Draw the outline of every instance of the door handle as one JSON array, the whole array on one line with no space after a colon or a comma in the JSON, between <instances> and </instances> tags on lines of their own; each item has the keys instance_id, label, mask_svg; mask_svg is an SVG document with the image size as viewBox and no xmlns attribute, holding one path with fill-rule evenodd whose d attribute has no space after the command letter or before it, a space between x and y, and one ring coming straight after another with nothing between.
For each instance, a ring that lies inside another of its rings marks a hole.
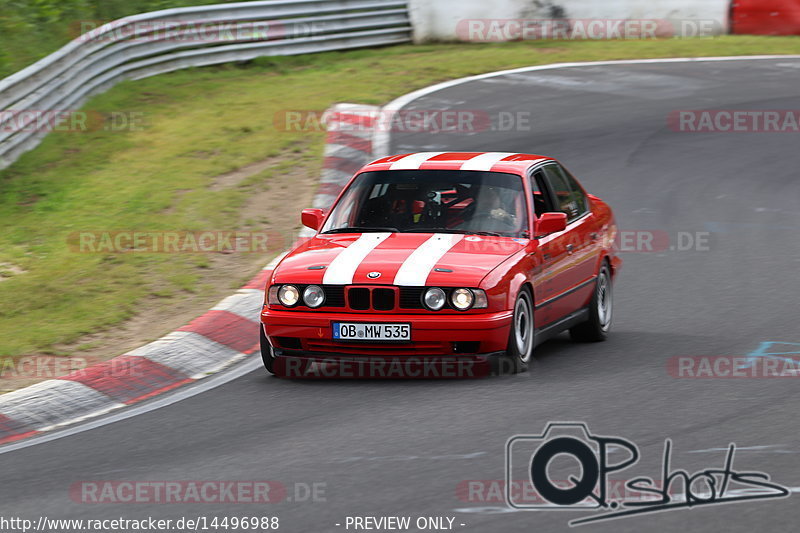
<instances>
[{"instance_id":1,"label":"door handle","mask_svg":"<svg viewBox=\"0 0 800 533\"><path fill-rule=\"evenodd\" d=\"M567 244L566 247L567 252L571 254L572 253L574 249L574 245L570 244Z\"/></svg>"},{"instance_id":2,"label":"door handle","mask_svg":"<svg viewBox=\"0 0 800 533\"><path fill-rule=\"evenodd\" d=\"M592 241L596 241L597 240L599 236L598 233L594 232L593 231L590 235L590 237Z\"/></svg>"}]
</instances>

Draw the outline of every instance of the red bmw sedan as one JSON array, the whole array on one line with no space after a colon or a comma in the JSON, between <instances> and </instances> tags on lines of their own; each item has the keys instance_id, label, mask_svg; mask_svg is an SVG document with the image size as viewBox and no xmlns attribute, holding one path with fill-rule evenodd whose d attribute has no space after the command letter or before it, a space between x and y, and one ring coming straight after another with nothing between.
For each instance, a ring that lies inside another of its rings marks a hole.
<instances>
[{"instance_id":1,"label":"red bmw sedan","mask_svg":"<svg viewBox=\"0 0 800 533\"><path fill-rule=\"evenodd\" d=\"M612 286L621 263L613 245L618 230L610 206L587 192L555 158L513 153L423 153L388 156L364 166L350 181L329 210L307 209L302 212L303 224L317 232L279 261L268 281L261 319L261 350L266 369L273 373L280 358L343 360L371 358L501 358L516 372L525 370L538 344L567 329L579 341L602 341L610 333L613 309Z\"/></svg>"}]
</instances>

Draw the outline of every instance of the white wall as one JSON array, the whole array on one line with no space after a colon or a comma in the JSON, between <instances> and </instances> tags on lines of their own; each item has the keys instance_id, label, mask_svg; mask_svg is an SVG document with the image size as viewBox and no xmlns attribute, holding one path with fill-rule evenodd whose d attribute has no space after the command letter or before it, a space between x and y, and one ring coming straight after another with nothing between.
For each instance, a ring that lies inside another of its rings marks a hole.
<instances>
[{"instance_id":1,"label":"white wall","mask_svg":"<svg viewBox=\"0 0 800 533\"><path fill-rule=\"evenodd\" d=\"M705 35L727 33L730 0L409 0L415 42L435 40L473 40L476 35L485 35L490 40L507 40L503 36L519 34L519 21L524 20L540 26L542 21L557 19L576 19L585 25L592 21L609 21L630 20L647 21L651 25L642 27L646 33L657 23L659 36L683 35L690 36L697 32ZM489 19L472 26L477 32L469 32L468 20ZM596 31L603 25L593 27Z\"/></svg>"}]
</instances>

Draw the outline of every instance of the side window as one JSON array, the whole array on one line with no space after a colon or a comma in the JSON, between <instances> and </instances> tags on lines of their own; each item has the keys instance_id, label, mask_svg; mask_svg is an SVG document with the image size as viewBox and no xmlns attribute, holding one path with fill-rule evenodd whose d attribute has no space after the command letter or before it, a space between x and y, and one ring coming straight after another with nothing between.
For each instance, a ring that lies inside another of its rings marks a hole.
<instances>
[{"instance_id":1,"label":"side window","mask_svg":"<svg viewBox=\"0 0 800 533\"><path fill-rule=\"evenodd\" d=\"M585 214L588 210L586 197L582 190L571 176L569 176L558 164L553 164L545 167L546 175L556 203L556 210L562 212L566 213L569 221L575 220Z\"/></svg>"},{"instance_id":2,"label":"side window","mask_svg":"<svg viewBox=\"0 0 800 533\"><path fill-rule=\"evenodd\" d=\"M542 170L538 170L533 173L530 180L530 184L533 195L533 202L535 214L537 218L542 216L544 213L553 211L550 199L548 196L544 187L544 175Z\"/></svg>"},{"instance_id":3,"label":"side window","mask_svg":"<svg viewBox=\"0 0 800 533\"><path fill-rule=\"evenodd\" d=\"M561 167L559 167L560 172L564 175L572 191L573 197L578 206L580 216L586 213L589 209L589 202L583 190L572 175Z\"/></svg>"}]
</instances>

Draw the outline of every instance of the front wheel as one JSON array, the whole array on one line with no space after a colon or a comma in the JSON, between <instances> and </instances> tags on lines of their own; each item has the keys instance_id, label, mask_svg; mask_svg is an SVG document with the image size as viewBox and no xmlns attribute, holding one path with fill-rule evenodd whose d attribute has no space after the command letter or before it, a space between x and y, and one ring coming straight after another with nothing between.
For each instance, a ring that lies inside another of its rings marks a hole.
<instances>
[{"instance_id":1,"label":"front wheel","mask_svg":"<svg viewBox=\"0 0 800 533\"><path fill-rule=\"evenodd\" d=\"M573 340L584 342L598 342L606 339L612 323L613 303L612 280L608 264L604 262L597 277L595 291L589 306L589 320L570 329L570 335Z\"/></svg>"},{"instance_id":2,"label":"front wheel","mask_svg":"<svg viewBox=\"0 0 800 533\"><path fill-rule=\"evenodd\" d=\"M260 336L260 348L264 366L270 374L274 374L274 364L275 358L273 353L273 349L269 343L264 332L263 325L259 324Z\"/></svg>"},{"instance_id":3,"label":"front wheel","mask_svg":"<svg viewBox=\"0 0 800 533\"><path fill-rule=\"evenodd\" d=\"M506 354L506 361L510 364L511 373L525 372L532 358L534 347L534 328L533 301L530 290L525 286L520 291L515 302L511 328Z\"/></svg>"}]
</instances>

